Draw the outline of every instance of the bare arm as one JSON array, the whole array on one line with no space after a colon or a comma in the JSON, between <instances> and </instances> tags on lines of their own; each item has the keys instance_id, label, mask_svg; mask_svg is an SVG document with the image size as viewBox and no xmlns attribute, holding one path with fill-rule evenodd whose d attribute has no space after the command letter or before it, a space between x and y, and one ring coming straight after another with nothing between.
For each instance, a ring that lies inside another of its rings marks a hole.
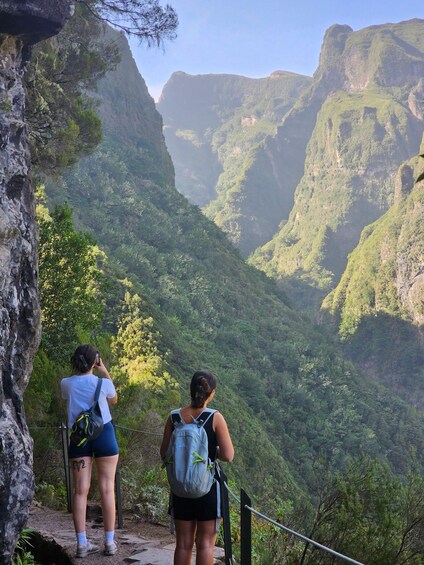
<instances>
[{"instance_id":1,"label":"bare arm","mask_svg":"<svg viewBox=\"0 0 424 565\"><path fill-rule=\"evenodd\" d=\"M217 411L214 416L213 424L213 428L216 434L218 447L218 458L223 461L231 462L234 457L234 449L232 441L229 432L227 424L223 416Z\"/></svg>"},{"instance_id":2,"label":"bare arm","mask_svg":"<svg viewBox=\"0 0 424 565\"><path fill-rule=\"evenodd\" d=\"M168 418L165 425L162 442L160 448L160 455L162 460L165 456L166 452L167 451L173 428L172 425L170 418Z\"/></svg>"},{"instance_id":3,"label":"bare arm","mask_svg":"<svg viewBox=\"0 0 424 565\"><path fill-rule=\"evenodd\" d=\"M111 405L113 405L117 403L118 399L117 394L115 394L115 396L111 398L107 398L108 403Z\"/></svg>"}]
</instances>

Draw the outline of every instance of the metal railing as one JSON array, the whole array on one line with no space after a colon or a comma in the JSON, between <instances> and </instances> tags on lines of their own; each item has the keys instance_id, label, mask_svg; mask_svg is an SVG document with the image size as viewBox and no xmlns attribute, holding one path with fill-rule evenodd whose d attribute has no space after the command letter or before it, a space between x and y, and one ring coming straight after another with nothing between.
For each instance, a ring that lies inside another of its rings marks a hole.
<instances>
[{"instance_id":1,"label":"metal railing","mask_svg":"<svg viewBox=\"0 0 424 565\"><path fill-rule=\"evenodd\" d=\"M222 510L224 530L224 539L225 565L234 565L230 528L229 501L228 493L230 493L240 506L240 553L241 565L252 565L252 514L253 514L283 531L299 539L348 563L356 565L364 565L363 563L351 558L321 544L275 521L269 517L254 509L251 505L251 500L243 488L240 489L240 499L235 495L228 486L228 481L224 472L220 469L221 484L220 485L223 504Z\"/></svg>"}]
</instances>

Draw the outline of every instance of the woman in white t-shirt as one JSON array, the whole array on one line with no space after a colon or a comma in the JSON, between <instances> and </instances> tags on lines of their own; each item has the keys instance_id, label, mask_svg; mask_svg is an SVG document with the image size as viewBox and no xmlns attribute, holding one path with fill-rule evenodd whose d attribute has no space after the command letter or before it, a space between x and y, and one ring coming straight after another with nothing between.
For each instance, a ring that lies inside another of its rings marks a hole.
<instances>
[{"instance_id":1,"label":"woman in white t-shirt","mask_svg":"<svg viewBox=\"0 0 424 565\"><path fill-rule=\"evenodd\" d=\"M100 390L99 401L104 427L101 433L95 440L86 442L85 446L79 447L71 443L68 448L69 460L72 473L74 489L73 500L73 518L77 539L77 557L85 557L89 554L98 552L100 548L92 544L87 540L86 531L86 512L87 498L90 486L93 461L94 456L101 500L105 535L105 542L104 551L105 555L114 555L118 549L114 539L115 517L115 495L114 486L116 469L119 456L119 452L109 406L117 402L117 395L108 371L95 348L87 344L78 347L70 359L75 375L61 380L61 389L62 397L68 402L68 425L72 426L77 416L93 404L98 378L102 378L102 385ZM93 370L99 373L100 377L94 375Z\"/></svg>"}]
</instances>

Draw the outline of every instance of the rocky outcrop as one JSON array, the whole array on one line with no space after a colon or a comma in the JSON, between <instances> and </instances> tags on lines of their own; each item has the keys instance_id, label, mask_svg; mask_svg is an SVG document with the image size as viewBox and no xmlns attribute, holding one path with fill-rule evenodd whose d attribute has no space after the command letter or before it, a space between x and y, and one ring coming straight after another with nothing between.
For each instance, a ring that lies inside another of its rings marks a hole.
<instances>
[{"instance_id":1,"label":"rocky outcrop","mask_svg":"<svg viewBox=\"0 0 424 565\"><path fill-rule=\"evenodd\" d=\"M73 5L71 0L0 0L0 34L16 36L23 38L29 43L34 43L58 33L63 26L66 20L73 12Z\"/></svg>"},{"instance_id":2,"label":"rocky outcrop","mask_svg":"<svg viewBox=\"0 0 424 565\"><path fill-rule=\"evenodd\" d=\"M402 165L399 169L395 178L394 203L399 203L402 198L406 196L412 191L414 184L414 176L412 167L408 165Z\"/></svg>"},{"instance_id":3,"label":"rocky outcrop","mask_svg":"<svg viewBox=\"0 0 424 565\"><path fill-rule=\"evenodd\" d=\"M32 456L32 442L26 424L22 398L31 370L40 332L40 318L37 288L37 233L34 201L31 185L28 137L24 117L25 98L22 79L30 51L30 44L56 32L64 22L70 10L69 0L26 2L0 1L0 324L1 328L0 339L0 565L8 565L11 561L14 548L19 532L26 520L33 489Z\"/></svg>"},{"instance_id":4,"label":"rocky outcrop","mask_svg":"<svg viewBox=\"0 0 424 565\"><path fill-rule=\"evenodd\" d=\"M411 112L416 118L420 120L424 120L424 79L421 78L418 83L417 86L413 89L408 97L408 106Z\"/></svg>"},{"instance_id":5,"label":"rocky outcrop","mask_svg":"<svg viewBox=\"0 0 424 565\"><path fill-rule=\"evenodd\" d=\"M119 48L120 61L114 70L108 72L99 85L98 91L102 93L100 104L97 111L102 123L103 132L120 145L127 144L137 149L139 153L138 158L141 170L149 170L154 176L156 182L172 185L176 182L173 164L166 147L162 129L162 117L156 109L154 101L149 94L145 81L138 72L137 67L126 38L124 34L106 26L104 40L114 44ZM118 90L117 85L125 84L125 95L121 92L117 95ZM136 107L136 114L129 112L128 107Z\"/></svg>"}]
</instances>

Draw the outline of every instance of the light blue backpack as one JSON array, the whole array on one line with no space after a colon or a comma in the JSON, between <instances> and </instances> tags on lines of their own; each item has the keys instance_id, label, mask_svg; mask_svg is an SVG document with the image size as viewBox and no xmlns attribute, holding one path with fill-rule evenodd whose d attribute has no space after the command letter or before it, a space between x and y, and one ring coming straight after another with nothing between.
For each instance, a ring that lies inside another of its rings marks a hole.
<instances>
[{"instance_id":1,"label":"light blue backpack","mask_svg":"<svg viewBox=\"0 0 424 565\"><path fill-rule=\"evenodd\" d=\"M206 423L216 410L205 410L197 419L193 418L193 422L185 423L179 409L172 411L170 417L174 428L164 461L171 490L175 495L186 498L200 498L209 492L215 480L215 462L210 461L208 450L208 437L204 427ZM206 417L205 412L208 412L206 419L200 420L200 416Z\"/></svg>"}]
</instances>

